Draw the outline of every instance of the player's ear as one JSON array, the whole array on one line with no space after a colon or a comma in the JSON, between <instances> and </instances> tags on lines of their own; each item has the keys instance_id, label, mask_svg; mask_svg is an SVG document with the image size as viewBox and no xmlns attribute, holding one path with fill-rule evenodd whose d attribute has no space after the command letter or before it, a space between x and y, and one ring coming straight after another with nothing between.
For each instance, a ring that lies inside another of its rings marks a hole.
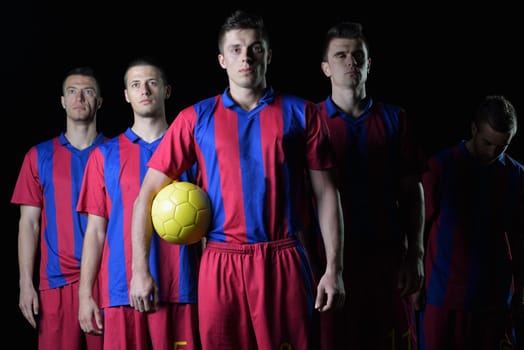
<instances>
[{"instance_id":1,"label":"player's ear","mask_svg":"<svg viewBox=\"0 0 524 350\"><path fill-rule=\"evenodd\" d=\"M224 56L222 54L218 54L218 59L220 66L224 69L226 69L226 66L224 62Z\"/></svg>"},{"instance_id":2,"label":"player's ear","mask_svg":"<svg viewBox=\"0 0 524 350\"><path fill-rule=\"evenodd\" d=\"M166 101L171 95L172 88L170 84L166 85L165 96Z\"/></svg>"},{"instance_id":3,"label":"player's ear","mask_svg":"<svg viewBox=\"0 0 524 350\"><path fill-rule=\"evenodd\" d=\"M476 122L474 120L472 123L471 121L471 126L470 131L471 129L471 135L474 136L476 135L478 131L478 127Z\"/></svg>"},{"instance_id":4,"label":"player's ear","mask_svg":"<svg viewBox=\"0 0 524 350\"><path fill-rule=\"evenodd\" d=\"M103 101L103 97L98 97L97 100L97 109L99 109L102 105Z\"/></svg>"},{"instance_id":5,"label":"player's ear","mask_svg":"<svg viewBox=\"0 0 524 350\"><path fill-rule=\"evenodd\" d=\"M329 78L331 75L329 65L328 63L323 61L322 63L321 61L321 69L325 76Z\"/></svg>"}]
</instances>

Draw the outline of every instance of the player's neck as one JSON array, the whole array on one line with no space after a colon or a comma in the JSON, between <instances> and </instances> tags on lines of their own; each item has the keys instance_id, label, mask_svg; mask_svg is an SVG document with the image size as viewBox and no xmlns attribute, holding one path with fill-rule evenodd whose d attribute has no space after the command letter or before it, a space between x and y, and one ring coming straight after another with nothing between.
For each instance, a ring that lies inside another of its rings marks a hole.
<instances>
[{"instance_id":1,"label":"player's neck","mask_svg":"<svg viewBox=\"0 0 524 350\"><path fill-rule=\"evenodd\" d=\"M266 91L266 83L265 82L255 87L249 88L245 88L234 84L230 84L229 95L243 110L250 111L257 107L261 98L263 97Z\"/></svg>"},{"instance_id":2,"label":"player's neck","mask_svg":"<svg viewBox=\"0 0 524 350\"><path fill-rule=\"evenodd\" d=\"M65 136L71 145L76 148L80 150L84 149L92 145L98 134L96 126L96 122L92 122L87 124L68 124Z\"/></svg>"},{"instance_id":3,"label":"player's neck","mask_svg":"<svg viewBox=\"0 0 524 350\"><path fill-rule=\"evenodd\" d=\"M150 143L156 140L162 136L168 128L168 124L165 117L159 118L135 118L132 128L133 132L146 142Z\"/></svg>"},{"instance_id":4,"label":"player's neck","mask_svg":"<svg viewBox=\"0 0 524 350\"><path fill-rule=\"evenodd\" d=\"M361 115L364 110L367 101L366 97L366 93L365 89L361 90L355 89L341 89L333 88L332 91L331 97L337 108L346 114L356 118Z\"/></svg>"}]
</instances>

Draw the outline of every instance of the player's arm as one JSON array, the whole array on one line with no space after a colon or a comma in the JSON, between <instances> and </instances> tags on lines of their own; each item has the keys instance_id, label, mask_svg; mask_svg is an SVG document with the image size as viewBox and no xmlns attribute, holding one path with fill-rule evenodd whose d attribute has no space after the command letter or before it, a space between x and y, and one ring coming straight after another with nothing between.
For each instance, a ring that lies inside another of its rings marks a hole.
<instances>
[{"instance_id":1,"label":"player's arm","mask_svg":"<svg viewBox=\"0 0 524 350\"><path fill-rule=\"evenodd\" d=\"M515 290L511 300L513 316L516 319L524 319L524 231L514 233L510 234L510 241L513 264L514 286Z\"/></svg>"},{"instance_id":2,"label":"player's arm","mask_svg":"<svg viewBox=\"0 0 524 350\"><path fill-rule=\"evenodd\" d=\"M312 186L317 203L318 211L319 223L326 253L326 269L317 286L317 294L315 304L315 308L320 311L325 311L342 306L345 300L345 292L342 274L343 270L343 252L344 246L343 221L338 190L335 185L332 172L323 170L309 170Z\"/></svg>"},{"instance_id":3,"label":"player's arm","mask_svg":"<svg viewBox=\"0 0 524 350\"><path fill-rule=\"evenodd\" d=\"M417 176L404 176L400 182L400 187L399 206L407 238L407 249L405 263L400 272L399 281L400 291L401 295L408 295L419 291L422 286L424 277L424 266L423 262L424 256L424 222L425 218L424 195L422 184L420 180Z\"/></svg>"},{"instance_id":4,"label":"player's arm","mask_svg":"<svg viewBox=\"0 0 524 350\"><path fill-rule=\"evenodd\" d=\"M158 303L157 287L155 282L151 275L149 268L149 255L152 236L153 231L151 217L151 207L154 196L165 186L174 180L161 172L150 167L145 176L138 195L135 201L133 209L131 232L132 236L132 276L129 295L130 305L139 311L146 312L156 308Z\"/></svg>"},{"instance_id":5,"label":"player's arm","mask_svg":"<svg viewBox=\"0 0 524 350\"><path fill-rule=\"evenodd\" d=\"M91 214L88 214L88 220L83 245L81 261L81 268L79 288L79 322L83 331L90 334L102 334L103 323L99 306L93 296L93 287L97 278L100 266L104 243L106 236L107 218Z\"/></svg>"},{"instance_id":6,"label":"player's arm","mask_svg":"<svg viewBox=\"0 0 524 350\"><path fill-rule=\"evenodd\" d=\"M40 225L41 208L27 205L20 205L20 215L18 240L19 282L20 291L19 298L19 306L24 316L34 329L36 326L36 321L34 316L39 314L39 303L37 291L33 282L35 262L38 248Z\"/></svg>"},{"instance_id":7,"label":"player's arm","mask_svg":"<svg viewBox=\"0 0 524 350\"><path fill-rule=\"evenodd\" d=\"M524 213L524 180L522 180L516 208L514 210L514 224L508 235L510 244L513 267L514 287L514 292L511 303L512 309L512 315L514 319L520 320L524 319L524 216L521 214Z\"/></svg>"}]
</instances>

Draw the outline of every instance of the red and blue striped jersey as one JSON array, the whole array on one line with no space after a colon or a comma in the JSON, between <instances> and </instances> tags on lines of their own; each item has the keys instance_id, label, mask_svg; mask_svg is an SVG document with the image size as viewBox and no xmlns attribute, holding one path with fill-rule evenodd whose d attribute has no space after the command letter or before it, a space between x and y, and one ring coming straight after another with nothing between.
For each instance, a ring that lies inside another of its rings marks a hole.
<instances>
[{"instance_id":1,"label":"red and blue striped jersey","mask_svg":"<svg viewBox=\"0 0 524 350\"><path fill-rule=\"evenodd\" d=\"M404 110L397 106L376 102L369 100L362 115L355 118L340 111L330 97L318 104L329 129L331 141L335 150L337 165L337 185L339 189L344 216L346 248L364 254L378 254L391 253L398 256L402 251L401 247L404 241L405 232L403 232L398 210L399 184L402 177L409 175L421 176L426 164L422 150L416 143Z\"/></svg>"},{"instance_id":2,"label":"red and blue striped jersey","mask_svg":"<svg viewBox=\"0 0 524 350\"><path fill-rule=\"evenodd\" d=\"M87 223L86 217L75 212L85 167L89 156L93 149L107 139L99 133L91 146L81 150L73 147L65 136L65 132L60 135L31 147L25 156L14 190L11 200L13 204L34 206L41 209L40 236L40 243L39 290L45 290L59 287L79 281L80 272L80 261L84 234Z\"/></svg>"},{"instance_id":3,"label":"red and blue striped jersey","mask_svg":"<svg viewBox=\"0 0 524 350\"><path fill-rule=\"evenodd\" d=\"M245 111L228 96L228 89L222 94L201 101L183 110L174 120L148 165L174 178L196 161L202 177L202 187L209 195L213 211L213 217L207 237L210 241L244 244L273 241L290 237L297 237L298 231L302 229L300 214L302 210L301 206L307 202L304 177L307 169L325 169L333 166L326 126L321 118L315 104L295 96L278 94L269 87L257 107L250 111Z\"/></svg>"},{"instance_id":4,"label":"red and blue striped jersey","mask_svg":"<svg viewBox=\"0 0 524 350\"><path fill-rule=\"evenodd\" d=\"M423 177L426 204L427 242L425 267L427 303L447 307L453 310L478 311L493 307L506 307L512 293L512 254L509 244L511 235L524 235L524 167L504 152L494 163L487 166L479 164L470 155L463 142L435 154L429 161L429 169Z\"/></svg>"},{"instance_id":5,"label":"red and blue striped jersey","mask_svg":"<svg viewBox=\"0 0 524 350\"><path fill-rule=\"evenodd\" d=\"M129 128L125 132L104 143L93 152L88 162L77 208L78 212L93 214L107 219L106 238L103 251L99 277L102 308L129 304L128 296L131 277L132 246L131 229L133 205L137 196L147 168L147 163L160 142L161 138L150 143L144 141ZM169 302L196 303L197 271L200 254L200 242L190 246L170 244L154 234L152 238L149 264L151 273L159 288L160 301ZM185 181L190 180L181 175L179 179Z\"/></svg>"}]
</instances>

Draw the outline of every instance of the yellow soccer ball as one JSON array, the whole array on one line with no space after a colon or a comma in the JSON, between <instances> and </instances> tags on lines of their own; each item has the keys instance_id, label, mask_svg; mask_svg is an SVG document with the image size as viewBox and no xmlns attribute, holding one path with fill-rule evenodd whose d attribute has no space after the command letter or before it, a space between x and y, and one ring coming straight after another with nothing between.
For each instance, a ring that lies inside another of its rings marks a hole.
<instances>
[{"instance_id":1,"label":"yellow soccer ball","mask_svg":"<svg viewBox=\"0 0 524 350\"><path fill-rule=\"evenodd\" d=\"M155 196L152 203L151 212L153 226L158 235L165 240L171 243L178 244L190 244L198 242L206 233L210 223L212 212L209 198L206 192L198 186L190 182L178 181L174 181L161 189Z\"/></svg>"}]
</instances>

